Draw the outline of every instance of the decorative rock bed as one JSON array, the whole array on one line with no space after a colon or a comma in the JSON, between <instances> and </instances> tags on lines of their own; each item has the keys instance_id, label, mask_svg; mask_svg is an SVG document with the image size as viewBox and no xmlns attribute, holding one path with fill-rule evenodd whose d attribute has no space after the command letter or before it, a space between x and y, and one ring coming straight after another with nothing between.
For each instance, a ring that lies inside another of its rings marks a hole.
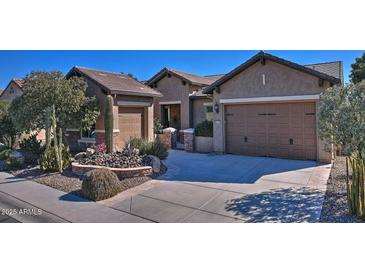
<instances>
[{"instance_id":1,"label":"decorative rock bed","mask_svg":"<svg viewBox=\"0 0 365 274\"><path fill-rule=\"evenodd\" d=\"M73 162L72 165L72 171L76 174L78 175L82 175L91 170L96 169L102 169L100 168L108 169L112 171L117 175L120 180L127 178L143 176L147 176L152 174L152 167L150 166L145 166L129 168L112 168L103 166L91 165L86 165L80 164L77 162Z\"/></svg>"}]
</instances>

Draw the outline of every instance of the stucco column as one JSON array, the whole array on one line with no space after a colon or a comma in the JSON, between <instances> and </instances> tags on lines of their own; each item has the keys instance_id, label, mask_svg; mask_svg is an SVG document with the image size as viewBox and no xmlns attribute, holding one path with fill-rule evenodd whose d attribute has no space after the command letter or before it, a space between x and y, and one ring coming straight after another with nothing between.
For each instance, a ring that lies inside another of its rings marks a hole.
<instances>
[{"instance_id":1,"label":"stucco column","mask_svg":"<svg viewBox=\"0 0 365 274\"><path fill-rule=\"evenodd\" d=\"M154 139L154 106L153 104L149 107L147 107L147 139L151 141Z\"/></svg>"},{"instance_id":2,"label":"stucco column","mask_svg":"<svg viewBox=\"0 0 365 274\"><path fill-rule=\"evenodd\" d=\"M224 108L223 104L219 104L218 101L214 101L213 104L214 113L213 116L213 148L215 152L222 153L224 152ZM214 108L214 106L217 102L219 106L219 111L217 114Z\"/></svg>"}]
</instances>

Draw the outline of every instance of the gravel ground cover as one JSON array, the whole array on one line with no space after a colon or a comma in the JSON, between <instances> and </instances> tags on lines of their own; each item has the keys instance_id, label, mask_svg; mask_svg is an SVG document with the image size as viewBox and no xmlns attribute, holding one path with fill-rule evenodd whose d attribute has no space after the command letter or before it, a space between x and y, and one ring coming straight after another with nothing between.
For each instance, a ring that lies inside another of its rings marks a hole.
<instances>
[{"instance_id":1,"label":"gravel ground cover","mask_svg":"<svg viewBox=\"0 0 365 274\"><path fill-rule=\"evenodd\" d=\"M75 175L70 169L65 170L62 174L57 172L51 173L45 173L40 170L38 166L29 168L14 170L10 171L10 173L18 177L25 178L50 187L66 192L71 193L82 196L81 192L82 176ZM152 178L147 176L138 177L128 178L120 181L122 191L126 190L144 183ZM166 166L162 165L160 174L155 174L151 177L153 178L160 175L166 171Z\"/></svg>"},{"instance_id":2,"label":"gravel ground cover","mask_svg":"<svg viewBox=\"0 0 365 274\"><path fill-rule=\"evenodd\" d=\"M332 168L330 177L327 184L327 189L321 214L320 222L329 223L353 223L364 222L364 221L348 213L346 189L346 174L345 157L337 157Z\"/></svg>"}]
</instances>

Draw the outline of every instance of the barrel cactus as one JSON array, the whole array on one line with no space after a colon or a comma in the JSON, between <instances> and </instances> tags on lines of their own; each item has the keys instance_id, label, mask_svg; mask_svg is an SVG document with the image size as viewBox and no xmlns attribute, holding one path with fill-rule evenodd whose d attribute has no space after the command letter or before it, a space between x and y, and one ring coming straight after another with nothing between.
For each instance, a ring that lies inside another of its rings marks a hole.
<instances>
[{"instance_id":1,"label":"barrel cactus","mask_svg":"<svg viewBox=\"0 0 365 274\"><path fill-rule=\"evenodd\" d=\"M104 117L105 137L105 141L107 148L107 152L110 153L113 151L113 101L114 103L113 98L111 95L107 95L106 97L105 110Z\"/></svg>"},{"instance_id":2,"label":"barrel cactus","mask_svg":"<svg viewBox=\"0 0 365 274\"><path fill-rule=\"evenodd\" d=\"M121 188L119 179L115 173L107 169L95 169L85 173L82 184L82 195L91 200L96 201L103 200L114 196L120 192Z\"/></svg>"}]
</instances>

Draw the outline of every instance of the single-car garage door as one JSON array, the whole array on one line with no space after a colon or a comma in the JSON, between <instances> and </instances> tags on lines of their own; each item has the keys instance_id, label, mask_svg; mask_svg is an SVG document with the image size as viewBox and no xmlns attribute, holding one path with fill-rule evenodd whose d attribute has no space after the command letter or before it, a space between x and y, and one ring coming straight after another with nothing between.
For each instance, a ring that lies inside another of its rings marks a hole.
<instances>
[{"instance_id":1,"label":"single-car garage door","mask_svg":"<svg viewBox=\"0 0 365 274\"><path fill-rule=\"evenodd\" d=\"M316 160L317 156L316 141L316 123L315 102L307 102L303 103L275 103L235 105L225 105L226 141L226 153L260 156L265 156L294 159L301 159Z\"/></svg>"},{"instance_id":2,"label":"single-car garage door","mask_svg":"<svg viewBox=\"0 0 365 274\"><path fill-rule=\"evenodd\" d=\"M133 138L144 138L144 107L119 107L119 140L122 146L128 141Z\"/></svg>"}]
</instances>

